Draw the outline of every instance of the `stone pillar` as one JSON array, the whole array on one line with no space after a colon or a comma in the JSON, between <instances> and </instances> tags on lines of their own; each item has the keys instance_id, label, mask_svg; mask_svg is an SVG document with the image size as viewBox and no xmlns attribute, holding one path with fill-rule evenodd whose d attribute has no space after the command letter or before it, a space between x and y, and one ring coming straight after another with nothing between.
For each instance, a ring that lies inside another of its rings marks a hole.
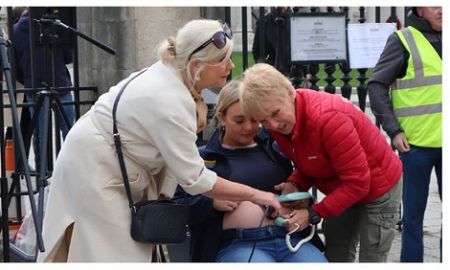
<instances>
[{"instance_id":1,"label":"stone pillar","mask_svg":"<svg viewBox=\"0 0 450 270\"><path fill-rule=\"evenodd\" d=\"M170 36L175 36L178 29L191 20L200 18L200 7L173 7L169 8L165 7L134 7L136 31L136 47L137 66L139 69L150 65L159 59L156 52L161 42L162 41Z\"/></svg>"},{"instance_id":2,"label":"stone pillar","mask_svg":"<svg viewBox=\"0 0 450 270\"><path fill-rule=\"evenodd\" d=\"M77 27L79 31L113 48L118 52L114 56L79 37L79 60L80 86L98 86L99 94L106 92L112 86L133 72L150 65L158 60L156 53L158 45L163 39L176 35L176 30L190 20L200 18L200 7L77 7Z\"/></svg>"},{"instance_id":3,"label":"stone pillar","mask_svg":"<svg viewBox=\"0 0 450 270\"><path fill-rule=\"evenodd\" d=\"M242 40L242 7L231 7L231 14L232 28L234 32L234 44L233 51L242 52L243 45ZM247 44L248 51L251 53L254 35L252 25L252 11L250 7L248 7L246 12L247 14L247 25L248 29Z\"/></svg>"}]
</instances>

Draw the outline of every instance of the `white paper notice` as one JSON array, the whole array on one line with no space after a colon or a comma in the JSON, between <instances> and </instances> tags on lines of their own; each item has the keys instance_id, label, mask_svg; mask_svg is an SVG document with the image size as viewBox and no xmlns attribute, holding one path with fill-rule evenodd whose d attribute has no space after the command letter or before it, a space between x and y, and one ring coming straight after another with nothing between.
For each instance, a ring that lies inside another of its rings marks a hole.
<instances>
[{"instance_id":1,"label":"white paper notice","mask_svg":"<svg viewBox=\"0 0 450 270\"><path fill-rule=\"evenodd\" d=\"M376 64L383 50L389 35L396 31L396 23L364 23L362 24L348 24L348 44L349 52L350 68L373 68Z\"/></svg>"}]
</instances>

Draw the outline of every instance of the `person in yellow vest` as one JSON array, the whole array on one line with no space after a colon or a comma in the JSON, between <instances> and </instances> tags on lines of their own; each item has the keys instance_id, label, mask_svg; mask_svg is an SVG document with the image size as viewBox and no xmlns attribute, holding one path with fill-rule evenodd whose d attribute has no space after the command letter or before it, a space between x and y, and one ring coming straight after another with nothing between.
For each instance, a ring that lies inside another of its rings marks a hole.
<instances>
[{"instance_id":1,"label":"person in yellow vest","mask_svg":"<svg viewBox=\"0 0 450 270\"><path fill-rule=\"evenodd\" d=\"M389 38L368 83L369 94L372 110L378 121L392 140L393 146L399 151L403 166L403 202L401 262L423 262L424 247L423 242L423 222L432 170L434 169L437 177L439 195L442 201L442 42L441 38L442 28L442 7L413 7L407 15L410 22L409 26L392 34Z\"/></svg>"}]
</instances>

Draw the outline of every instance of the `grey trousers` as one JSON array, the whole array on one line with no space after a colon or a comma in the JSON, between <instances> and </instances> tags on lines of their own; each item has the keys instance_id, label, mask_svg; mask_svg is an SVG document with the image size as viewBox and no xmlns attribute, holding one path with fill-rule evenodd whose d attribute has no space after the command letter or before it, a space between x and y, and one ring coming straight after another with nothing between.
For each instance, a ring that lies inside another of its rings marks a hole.
<instances>
[{"instance_id":1,"label":"grey trousers","mask_svg":"<svg viewBox=\"0 0 450 270\"><path fill-rule=\"evenodd\" d=\"M331 217L324 219L322 226L326 244L326 248L325 255L330 262L354 262L357 248L359 243L359 262L386 262L395 234L395 226L399 219L399 210L401 200L402 184L401 179L393 188L381 196L368 203L355 205L348 209L338 217Z\"/></svg>"}]
</instances>

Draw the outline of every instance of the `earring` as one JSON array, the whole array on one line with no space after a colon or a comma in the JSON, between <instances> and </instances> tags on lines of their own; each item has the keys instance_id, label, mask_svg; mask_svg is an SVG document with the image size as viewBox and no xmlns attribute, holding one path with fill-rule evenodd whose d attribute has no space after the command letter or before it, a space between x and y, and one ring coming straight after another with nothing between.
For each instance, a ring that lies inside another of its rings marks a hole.
<instances>
[{"instance_id":1,"label":"earring","mask_svg":"<svg viewBox=\"0 0 450 270\"><path fill-rule=\"evenodd\" d=\"M222 141L223 141L223 139L225 132L225 127L224 125L220 125L219 132L219 140Z\"/></svg>"}]
</instances>

